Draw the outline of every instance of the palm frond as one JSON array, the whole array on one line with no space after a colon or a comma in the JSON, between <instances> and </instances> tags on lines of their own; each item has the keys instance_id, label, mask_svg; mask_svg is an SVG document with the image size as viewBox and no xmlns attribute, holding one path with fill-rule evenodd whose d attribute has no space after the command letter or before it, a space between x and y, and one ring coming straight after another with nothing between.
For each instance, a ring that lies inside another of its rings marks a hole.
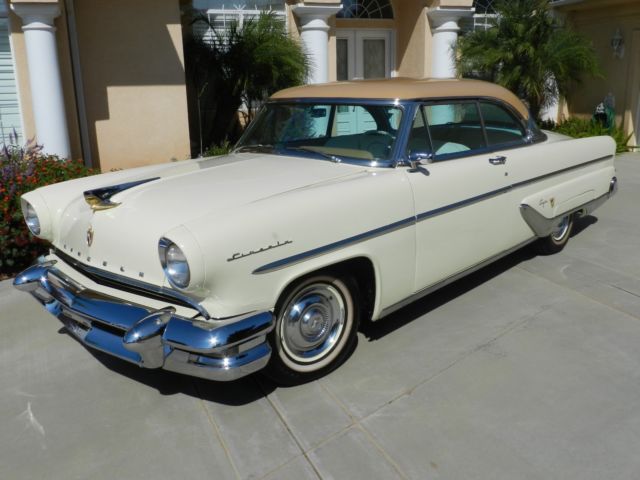
<instances>
[{"instance_id":1,"label":"palm frond","mask_svg":"<svg viewBox=\"0 0 640 480\"><path fill-rule=\"evenodd\" d=\"M579 82L584 75L598 75L600 71L594 51L588 41L552 16L548 0L504 0L496 5L498 16L492 28L485 31L471 32L459 40L457 51L458 70L462 76L487 79L508 88L527 101L533 114L537 116L544 107L550 104L561 95L566 95L574 83Z\"/></svg>"}]
</instances>

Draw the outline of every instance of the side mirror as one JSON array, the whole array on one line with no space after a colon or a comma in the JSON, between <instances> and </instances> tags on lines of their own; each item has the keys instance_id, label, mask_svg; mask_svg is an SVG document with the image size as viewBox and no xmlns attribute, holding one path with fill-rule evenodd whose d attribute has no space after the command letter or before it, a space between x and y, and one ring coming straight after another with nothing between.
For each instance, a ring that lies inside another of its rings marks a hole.
<instances>
[{"instance_id":1,"label":"side mirror","mask_svg":"<svg viewBox=\"0 0 640 480\"><path fill-rule=\"evenodd\" d=\"M433 154L425 152L411 152L408 158L410 167L415 170L420 166L428 164L433 160Z\"/></svg>"}]
</instances>

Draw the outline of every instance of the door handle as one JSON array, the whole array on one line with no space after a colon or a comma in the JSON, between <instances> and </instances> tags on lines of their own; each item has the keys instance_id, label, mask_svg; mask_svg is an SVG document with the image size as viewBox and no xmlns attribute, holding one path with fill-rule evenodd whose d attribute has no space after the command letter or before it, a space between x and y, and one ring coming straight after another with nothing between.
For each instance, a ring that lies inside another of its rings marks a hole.
<instances>
[{"instance_id":1,"label":"door handle","mask_svg":"<svg viewBox=\"0 0 640 480\"><path fill-rule=\"evenodd\" d=\"M501 165L506 163L507 157L503 156L497 156L489 159L489 162L493 165Z\"/></svg>"}]
</instances>

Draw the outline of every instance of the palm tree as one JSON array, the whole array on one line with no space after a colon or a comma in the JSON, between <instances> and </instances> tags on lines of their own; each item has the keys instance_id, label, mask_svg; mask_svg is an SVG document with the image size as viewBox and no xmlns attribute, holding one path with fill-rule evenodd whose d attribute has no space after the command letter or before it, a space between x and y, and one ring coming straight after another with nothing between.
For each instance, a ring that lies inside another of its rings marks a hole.
<instances>
[{"instance_id":1,"label":"palm tree","mask_svg":"<svg viewBox=\"0 0 640 480\"><path fill-rule=\"evenodd\" d=\"M573 87L586 74L599 75L600 71L594 49L588 40L559 21L551 12L549 0L504 0L496 3L496 17L491 28L470 33L460 39L457 46L457 57L458 69L462 76L486 79L506 87L527 101L534 118L539 118L542 109L556 101L559 96L567 96Z\"/></svg>"},{"instance_id":2,"label":"palm tree","mask_svg":"<svg viewBox=\"0 0 640 480\"><path fill-rule=\"evenodd\" d=\"M216 30L207 17L192 10L185 15L188 28L183 28L187 85L192 146L192 152L202 151L202 146L219 145L229 140L234 141L238 133L235 129L238 109L244 104L247 110L247 122L251 121L258 105L271 94L283 88L303 84L308 70L308 61L300 44L288 36L283 21L269 13L262 13L257 19L245 19L242 25L234 21L223 31ZM204 28L192 29L199 23ZM207 32L204 36L194 31Z\"/></svg>"}]
</instances>

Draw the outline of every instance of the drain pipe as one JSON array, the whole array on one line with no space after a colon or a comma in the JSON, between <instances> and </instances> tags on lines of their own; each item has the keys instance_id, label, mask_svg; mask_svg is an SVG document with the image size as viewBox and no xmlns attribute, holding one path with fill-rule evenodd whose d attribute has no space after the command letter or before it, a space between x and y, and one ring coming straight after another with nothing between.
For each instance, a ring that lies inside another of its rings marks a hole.
<instances>
[{"instance_id":1,"label":"drain pipe","mask_svg":"<svg viewBox=\"0 0 640 480\"><path fill-rule=\"evenodd\" d=\"M86 105L85 101L78 42L74 0L64 0L69 44L73 79L78 121L79 127L81 148L84 164L88 167L97 167L93 163L86 111Z\"/></svg>"}]
</instances>

